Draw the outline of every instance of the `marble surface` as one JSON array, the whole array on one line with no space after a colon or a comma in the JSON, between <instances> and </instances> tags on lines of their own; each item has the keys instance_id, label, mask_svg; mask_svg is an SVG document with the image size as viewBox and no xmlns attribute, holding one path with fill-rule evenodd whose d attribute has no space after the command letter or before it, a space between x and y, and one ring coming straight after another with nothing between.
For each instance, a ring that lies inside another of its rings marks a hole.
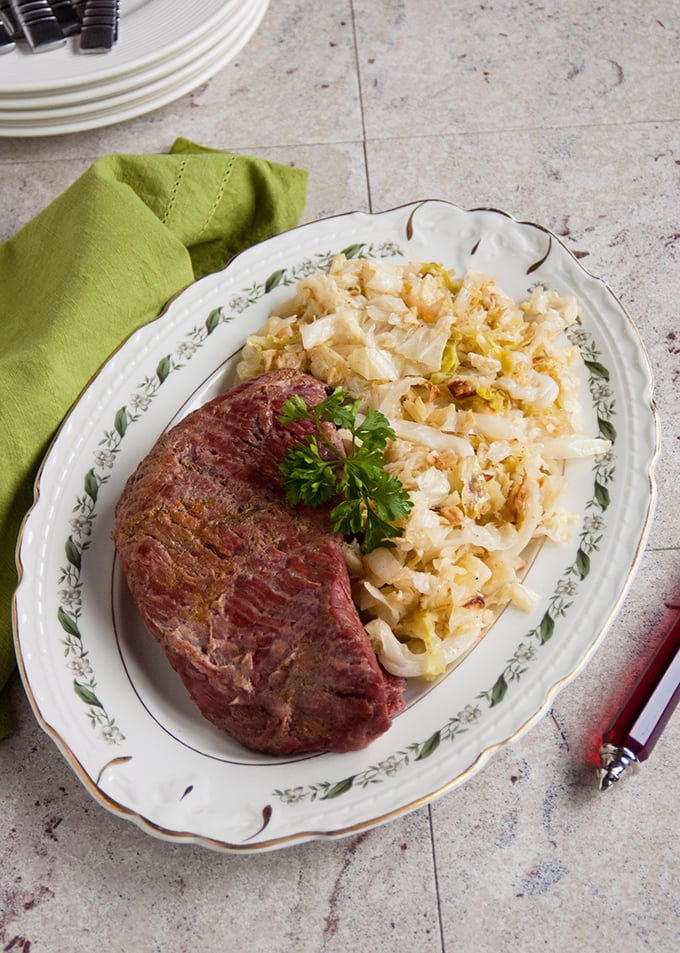
<instances>
[{"instance_id":1,"label":"marble surface","mask_svg":"<svg viewBox=\"0 0 680 953\"><path fill-rule=\"evenodd\" d=\"M652 646L680 607L680 398L680 223L680 15L676 0L539 1L439 4L427 0L273 0L260 28L241 54L209 82L160 111L108 128L47 139L0 139L1 240L11 235L103 153L165 150L179 134L202 143L304 166L311 171L305 221L352 209L378 211L421 198L442 198L466 207L495 206L554 229L587 267L614 288L639 328L654 371L662 432L657 511L637 576L602 645L584 671L557 696L549 713L525 736L497 753L480 773L441 799L376 829L338 841L319 841L267 854L236 856L157 841L96 805L34 719L17 678L12 687L19 728L0 748L0 950L21 953L79 953L99 946L113 953L219 953L242 949L280 953L326 953L346 949L382 951L583 951L607 949L669 953L680 948L680 835L678 821L680 714L676 715L641 772L607 793L597 791L592 763L599 736Z\"/></svg>"}]
</instances>

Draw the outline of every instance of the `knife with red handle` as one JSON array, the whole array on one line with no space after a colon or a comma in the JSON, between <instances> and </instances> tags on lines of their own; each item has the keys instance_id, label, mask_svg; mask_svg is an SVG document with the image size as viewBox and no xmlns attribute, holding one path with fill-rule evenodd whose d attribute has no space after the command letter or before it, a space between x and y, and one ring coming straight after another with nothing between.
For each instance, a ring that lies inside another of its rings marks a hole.
<instances>
[{"instance_id":1,"label":"knife with red handle","mask_svg":"<svg viewBox=\"0 0 680 953\"><path fill-rule=\"evenodd\" d=\"M650 755L680 699L680 614L678 614L604 735L600 751L601 767L598 771L600 789L605 790L622 777L628 766L636 767Z\"/></svg>"}]
</instances>

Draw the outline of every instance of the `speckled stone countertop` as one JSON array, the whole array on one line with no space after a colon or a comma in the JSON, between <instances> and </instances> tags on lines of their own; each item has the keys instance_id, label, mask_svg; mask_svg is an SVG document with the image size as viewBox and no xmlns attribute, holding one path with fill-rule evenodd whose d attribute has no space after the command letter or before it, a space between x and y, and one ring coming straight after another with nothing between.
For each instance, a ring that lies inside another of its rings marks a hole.
<instances>
[{"instance_id":1,"label":"speckled stone countertop","mask_svg":"<svg viewBox=\"0 0 680 953\"><path fill-rule=\"evenodd\" d=\"M607 280L636 322L653 367L662 433L656 514L639 570L617 617L594 657L529 733L497 753L479 773L444 797L384 826L337 841L318 841L266 854L235 856L156 840L95 804L34 718L17 677L12 688L19 727L0 747L0 950L24 953L78 953L100 948L112 953L223 953L234 950L310 953L337 951L529 951L652 950L662 953L680 950L680 826L678 822L680 712L638 774L607 793L598 792L590 761L593 744L652 645L668 626L680 602L680 320L680 12L676 0L539 2L437 3L420 0L274 0L253 40L213 79L164 109L110 128L46 139L0 139L1 239L9 237L103 153L165 151L179 134L209 145L296 164L311 171L305 221L351 210L379 211L422 198L442 198L468 208L492 205L555 230L591 272Z\"/></svg>"}]
</instances>

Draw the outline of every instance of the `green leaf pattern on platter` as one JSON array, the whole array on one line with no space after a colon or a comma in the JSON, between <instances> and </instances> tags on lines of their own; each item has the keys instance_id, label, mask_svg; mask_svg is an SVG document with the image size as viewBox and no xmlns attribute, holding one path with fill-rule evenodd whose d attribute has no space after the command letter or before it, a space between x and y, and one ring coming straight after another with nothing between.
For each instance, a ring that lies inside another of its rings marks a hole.
<instances>
[{"instance_id":1,"label":"green leaf pattern on platter","mask_svg":"<svg viewBox=\"0 0 680 953\"><path fill-rule=\"evenodd\" d=\"M324 800L344 794L352 788L365 788L389 779L409 764L423 760L431 755L443 743L452 740L465 731L481 717L481 712L478 706L468 705L456 715L449 719L445 725L434 733L423 742L413 743L383 760L348 778L334 782L326 781L305 786L274 790L273 795L283 803L291 806L318 800Z\"/></svg>"},{"instance_id":2,"label":"green leaf pattern on platter","mask_svg":"<svg viewBox=\"0 0 680 953\"><path fill-rule=\"evenodd\" d=\"M228 323L275 288L293 285L316 269L328 267L337 253L329 251L312 256L288 269L275 270L264 282L255 283L233 295L226 306L211 310L202 325L196 326L181 339L174 352L161 358L153 375L141 381L126 404L115 411L112 430L105 431L94 454L94 464L83 476L83 494L75 499L69 534L64 545L65 563L60 570L58 622L64 634L62 641L74 692L85 706L87 717L103 742L118 745L125 737L97 693L97 684L80 626L82 611L82 563L90 544L100 491L108 483L123 439L131 426L141 419L169 376L184 367L220 325ZM615 479L614 455L612 450L594 462L594 494L587 504L575 562L564 570L539 625L525 635L494 684L423 741L414 742L361 772L339 780L275 790L272 794L286 805L337 798L352 790L387 781L409 764L429 758L442 744L449 743L483 717L482 701L490 708L502 703L513 685L525 674L538 648L554 636L556 621L567 613L579 585L591 571L591 556L597 552L605 525L603 515L611 501L609 487ZM570 341L579 348L589 375L589 387L600 435L614 443L616 439L614 398L608 369L604 366L590 334L579 323L569 332ZM386 258L404 254L393 242L376 243L355 243L342 251L348 257Z\"/></svg>"}]
</instances>

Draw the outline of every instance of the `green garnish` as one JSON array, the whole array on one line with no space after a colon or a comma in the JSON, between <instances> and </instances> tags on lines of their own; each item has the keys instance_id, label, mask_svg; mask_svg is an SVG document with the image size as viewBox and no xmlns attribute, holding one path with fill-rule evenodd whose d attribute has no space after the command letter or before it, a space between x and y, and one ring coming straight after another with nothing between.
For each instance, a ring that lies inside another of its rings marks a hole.
<instances>
[{"instance_id":1,"label":"green garnish","mask_svg":"<svg viewBox=\"0 0 680 953\"><path fill-rule=\"evenodd\" d=\"M286 453L280 468L288 501L293 505L300 503L310 506L320 505L336 497L342 498L330 513L334 532L359 539L362 551L368 553L380 545L393 546L391 539L402 535L404 529L395 523L407 516L413 504L398 478L386 473L384 453L388 440L394 439L395 434L386 417L370 407L361 422L356 421L361 401L353 401L347 392L338 386L329 396L311 409L299 395L289 398L283 406L279 421L284 426L298 420L309 420L315 425L315 431L304 440L298 440ZM351 444L346 455L339 451L321 426L322 422L329 422L351 433Z\"/></svg>"}]
</instances>

